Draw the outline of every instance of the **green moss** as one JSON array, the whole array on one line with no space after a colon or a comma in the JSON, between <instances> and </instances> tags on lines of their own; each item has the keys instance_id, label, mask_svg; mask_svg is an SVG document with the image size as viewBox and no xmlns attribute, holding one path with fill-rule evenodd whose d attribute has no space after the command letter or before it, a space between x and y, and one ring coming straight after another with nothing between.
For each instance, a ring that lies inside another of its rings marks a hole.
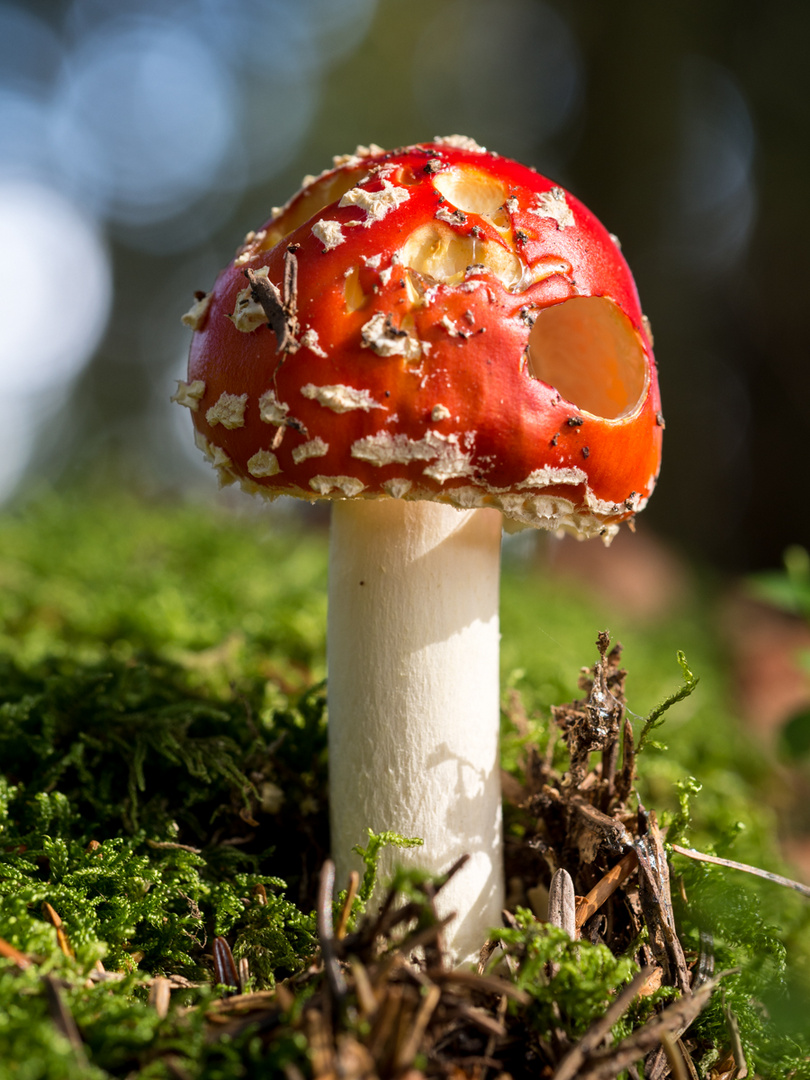
<instances>
[{"instance_id":1,"label":"green moss","mask_svg":"<svg viewBox=\"0 0 810 1080\"><path fill-rule=\"evenodd\" d=\"M85 495L73 492L63 495L44 494L0 518L0 651L28 664L46 657L68 656L73 660L107 659L110 653L123 661L143 651L179 661L196 671L201 680L224 689L230 676L277 663L290 675L323 678L326 600L326 562L324 542L294 529L274 529L272 513L262 519L180 505L169 507L118 494Z\"/></svg>"},{"instance_id":2,"label":"green moss","mask_svg":"<svg viewBox=\"0 0 810 1080\"><path fill-rule=\"evenodd\" d=\"M615 991L632 978L639 969L631 958L614 956L606 946L585 941L572 941L562 929L537 921L530 911L518 908L515 914L516 927L498 931L497 938L518 962L514 983L529 996L532 1002L523 1016L540 1033L547 1032L559 1024L574 1037L581 1037L592 1023L603 1015Z\"/></svg>"},{"instance_id":3,"label":"green moss","mask_svg":"<svg viewBox=\"0 0 810 1080\"><path fill-rule=\"evenodd\" d=\"M35 962L24 969L0 957L0 1078L11 1061L22 1078L251 1076L292 1063L306 1070L306 1041L296 1027L282 1024L270 1049L251 1030L213 1042L207 1035L203 1005L209 1000L211 940L226 935L237 959L246 957L257 990L304 971L315 947L314 880L327 849L324 662L326 540L264 516L71 492L45 495L0 516L0 937ZM624 643L631 706L641 719L682 685L676 654L684 648L701 686L669 711L659 733L668 749L648 745L642 757L640 796L647 807L668 813L673 833L697 847L781 872L771 798L777 775L765 754L739 733L727 663L712 617L712 596L697 593L656 628L614 615L584 589L550 584L525 568L506 565L502 612L504 686L519 689L527 715L519 730L504 711L504 763L517 775L526 742L547 743L549 706L575 697L578 667L593 657L596 631L606 626ZM782 890L674 856L680 924L695 957L701 949L700 930L712 929L717 967L742 966L727 983L726 1002L739 1017L748 1056L764 1076L806 1075L810 930L806 902ZM519 958L518 981L532 996L531 1015L539 1030L555 1000L572 1032L582 1031L632 970L630 961L581 944L574 946L525 916L503 939ZM151 977L170 974L204 986L174 990L169 1015L162 1018L147 1000ZM45 976L52 975L82 1037L81 1054L55 1021ZM726 1021L719 995L698 1023L721 1042ZM46 903L62 918L66 956L47 913ZM93 982L98 963L119 978ZM552 990L540 971L558 969Z\"/></svg>"}]
</instances>

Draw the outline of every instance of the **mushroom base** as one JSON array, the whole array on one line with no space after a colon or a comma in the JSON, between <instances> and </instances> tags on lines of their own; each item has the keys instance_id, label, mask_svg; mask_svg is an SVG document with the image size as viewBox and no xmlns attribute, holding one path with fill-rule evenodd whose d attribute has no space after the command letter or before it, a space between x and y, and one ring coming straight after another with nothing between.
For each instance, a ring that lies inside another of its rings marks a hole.
<instances>
[{"instance_id":1,"label":"mushroom base","mask_svg":"<svg viewBox=\"0 0 810 1080\"><path fill-rule=\"evenodd\" d=\"M458 963L476 958L490 928L500 925L504 897L499 752L499 583L501 514L488 508L462 511L441 504L385 500L336 501L333 507L329 573L328 686L331 824L333 853L340 887L351 869L363 869L352 847L367 844L368 828L422 838L422 848L385 850L380 867L383 878L398 861L439 873L465 853L471 859L440 893L440 915L456 912L445 938Z\"/></svg>"}]
</instances>

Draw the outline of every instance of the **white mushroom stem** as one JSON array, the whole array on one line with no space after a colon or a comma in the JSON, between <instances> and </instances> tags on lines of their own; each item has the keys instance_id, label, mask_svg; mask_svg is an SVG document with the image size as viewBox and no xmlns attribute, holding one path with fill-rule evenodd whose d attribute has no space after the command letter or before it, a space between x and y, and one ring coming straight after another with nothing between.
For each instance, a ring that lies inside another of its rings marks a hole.
<instances>
[{"instance_id":1,"label":"white mushroom stem","mask_svg":"<svg viewBox=\"0 0 810 1080\"><path fill-rule=\"evenodd\" d=\"M466 852L471 859L439 895L440 914L458 913L445 938L458 963L475 958L492 927L500 925L504 897L499 759L499 627L498 615L501 514L491 509L460 511L440 503L387 500L345 500L333 504L329 573L328 684L331 829L338 884L346 883L349 871L363 865L351 848L368 843L368 828L424 839L423 848L386 850L380 865L383 877L398 860L440 873Z\"/></svg>"}]
</instances>

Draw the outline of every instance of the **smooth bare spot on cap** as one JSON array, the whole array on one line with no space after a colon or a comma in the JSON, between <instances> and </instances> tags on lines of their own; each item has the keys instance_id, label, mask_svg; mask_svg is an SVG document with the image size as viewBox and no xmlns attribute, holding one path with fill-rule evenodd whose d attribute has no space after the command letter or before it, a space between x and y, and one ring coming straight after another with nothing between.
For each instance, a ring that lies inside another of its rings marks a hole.
<instances>
[{"instance_id":1,"label":"smooth bare spot on cap","mask_svg":"<svg viewBox=\"0 0 810 1080\"><path fill-rule=\"evenodd\" d=\"M543 309L538 314L529 338L527 370L531 376L552 386L564 398L582 410L604 419L618 419L631 415L643 399L647 385L647 362L641 339L626 315L608 297L575 297Z\"/></svg>"},{"instance_id":2,"label":"smooth bare spot on cap","mask_svg":"<svg viewBox=\"0 0 810 1080\"><path fill-rule=\"evenodd\" d=\"M486 242L467 235L459 235L441 222L420 225L406 240L399 253L399 258L404 266L436 280L448 284L458 284L464 280L468 267L476 265L491 273L503 283L506 288L515 289L524 279L524 267L520 260L506 248L495 242Z\"/></svg>"},{"instance_id":3,"label":"smooth bare spot on cap","mask_svg":"<svg viewBox=\"0 0 810 1080\"><path fill-rule=\"evenodd\" d=\"M506 187L496 178L472 167L459 167L436 175L433 181L434 187L453 206L465 213L471 213L487 218L498 228L509 228L509 217L503 210L508 194Z\"/></svg>"},{"instance_id":4,"label":"smooth bare spot on cap","mask_svg":"<svg viewBox=\"0 0 810 1080\"><path fill-rule=\"evenodd\" d=\"M363 290L360 284L359 267L356 266L351 268L350 272L345 276L344 291L344 297L347 312L352 312L360 309L365 306L369 299L369 297Z\"/></svg>"}]
</instances>

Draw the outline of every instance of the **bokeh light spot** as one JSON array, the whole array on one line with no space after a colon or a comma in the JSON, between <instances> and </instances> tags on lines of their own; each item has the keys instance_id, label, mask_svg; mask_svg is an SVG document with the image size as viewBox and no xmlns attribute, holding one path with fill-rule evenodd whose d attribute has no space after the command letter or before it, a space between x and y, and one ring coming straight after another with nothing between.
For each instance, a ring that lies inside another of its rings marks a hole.
<instances>
[{"instance_id":1,"label":"bokeh light spot","mask_svg":"<svg viewBox=\"0 0 810 1080\"><path fill-rule=\"evenodd\" d=\"M83 42L66 68L59 100L62 166L83 186L90 199L107 207L109 218L127 224L149 223L171 216L213 184L232 151L236 128L232 119L236 106L235 93L228 69L205 43L178 24L158 19L118 20L103 24Z\"/></svg>"},{"instance_id":2,"label":"bokeh light spot","mask_svg":"<svg viewBox=\"0 0 810 1080\"><path fill-rule=\"evenodd\" d=\"M112 279L108 254L93 222L59 193L35 182L0 180L0 295L3 301L3 317L0 321L0 399L11 422L0 429L0 496L7 494L21 474L41 421L52 415L70 382L96 349L108 319L112 292Z\"/></svg>"}]
</instances>

